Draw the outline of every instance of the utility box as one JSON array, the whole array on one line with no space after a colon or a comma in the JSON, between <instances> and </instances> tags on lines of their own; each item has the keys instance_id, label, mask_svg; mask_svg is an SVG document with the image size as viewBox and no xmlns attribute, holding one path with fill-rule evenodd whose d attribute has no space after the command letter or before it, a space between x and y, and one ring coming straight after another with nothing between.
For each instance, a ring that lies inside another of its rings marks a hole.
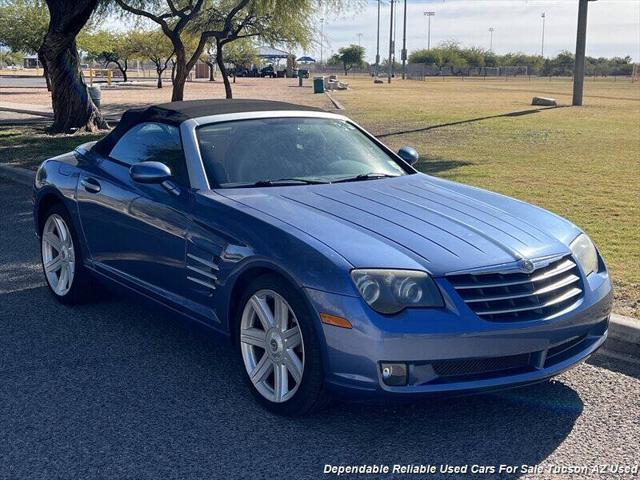
<instances>
[{"instance_id":1,"label":"utility box","mask_svg":"<svg viewBox=\"0 0 640 480\"><path fill-rule=\"evenodd\" d=\"M320 94L325 92L324 80L324 76L322 76L314 77L313 85L314 87L314 93L316 94Z\"/></svg>"}]
</instances>

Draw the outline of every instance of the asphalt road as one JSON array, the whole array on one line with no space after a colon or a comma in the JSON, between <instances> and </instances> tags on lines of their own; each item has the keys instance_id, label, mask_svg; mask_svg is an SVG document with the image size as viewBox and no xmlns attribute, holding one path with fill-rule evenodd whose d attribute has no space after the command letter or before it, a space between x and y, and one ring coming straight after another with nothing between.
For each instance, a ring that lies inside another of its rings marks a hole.
<instances>
[{"instance_id":1,"label":"asphalt road","mask_svg":"<svg viewBox=\"0 0 640 480\"><path fill-rule=\"evenodd\" d=\"M49 295L40 272L37 244L32 232L29 189L0 180L0 478L275 478L279 479L336 478L322 473L325 464L343 465L378 464L526 465L559 466L638 463L640 434L640 367L636 364L600 354L552 382L510 392L398 406L338 404L331 409L306 419L283 419L264 412L254 403L240 379L240 368L231 348L199 329L134 300L118 298L78 308L61 307ZM627 478L623 475L594 474L586 478ZM527 477L548 478L553 475L547 471ZM427 475L407 475L400 478L423 479ZM516 478L520 474L504 474L502 478ZM389 475L366 478L393 478Z\"/></svg>"},{"instance_id":2,"label":"asphalt road","mask_svg":"<svg viewBox=\"0 0 640 480\"><path fill-rule=\"evenodd\" d=\"M42 87L46 87L46 83L45 79L41 76L20 76L20 71L16 71L15 76L0 76L0 87Z\"/></svg>"}]
</instances>

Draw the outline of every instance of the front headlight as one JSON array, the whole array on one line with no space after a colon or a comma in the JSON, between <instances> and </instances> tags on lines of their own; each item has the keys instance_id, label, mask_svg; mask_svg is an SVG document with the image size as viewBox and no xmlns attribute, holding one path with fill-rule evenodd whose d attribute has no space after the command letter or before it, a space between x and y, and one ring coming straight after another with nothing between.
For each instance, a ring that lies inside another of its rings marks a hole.
<instances>
[{"instance_id":1,"label":"front headlight","mask_svg":"<svg viewBox=\"0 0 640 480\"><path fill-rule=\"evenodd\" d=\"M408 307L443 307L444 303L440 291L427 272L406 270L368 269L356 269L351 272L352 279L365 302L380 314L395 314Z\"/></svg>"},{"instance_id":2,"label":"front headlight","mask_svg":"<svg viewBox=\"0 0 640 480\"><path fill-rule=\"evenodd\" d=\"M598 258L597 251L593 243L586 234L582 233L571 243L570 248L574 257L580 264L586 276L590 274L590 273L598 271Z\"/></svg>"}]
</instances>

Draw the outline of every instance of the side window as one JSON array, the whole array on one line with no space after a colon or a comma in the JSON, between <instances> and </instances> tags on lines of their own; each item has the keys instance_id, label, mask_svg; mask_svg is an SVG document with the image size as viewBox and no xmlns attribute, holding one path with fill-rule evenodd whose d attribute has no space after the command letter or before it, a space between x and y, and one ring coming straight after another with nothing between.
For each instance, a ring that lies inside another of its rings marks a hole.
<instances>
[{"instance_id":1,"label":"side window","mask_svg":"<svg viewBox=\"0 0 640 480\"><path fill-rule=\"evenodd\" d=\"M137 125L125 133L111 151L109 157L127 165L148 161L155 161L163 163L169 167L176 182L183 186L189 186L188 173L178 127L165 124L148 122Z\"/></svg>"}]
</instances>

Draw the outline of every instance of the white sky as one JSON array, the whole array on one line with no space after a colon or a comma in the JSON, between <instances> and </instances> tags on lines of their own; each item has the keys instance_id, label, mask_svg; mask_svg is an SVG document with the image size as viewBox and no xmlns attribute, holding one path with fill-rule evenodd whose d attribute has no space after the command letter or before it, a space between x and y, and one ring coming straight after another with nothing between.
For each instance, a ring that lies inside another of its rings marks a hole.
<instances>
[{"instance_id":1,"label":"white sky","mask_svg":"<svg viewBox=\"0 0 640 480\"><path fill-rule=\"evenodd\" d=\"M575 51L578 0L408 0L407 27L407 48L409 52L427 46L427 19L422 12L429 10L437 12L431 21L431 45L435 46L441 41L454 39L466 46L480 46L488 49L490 41L489 27L494 27L493 48L497 54L520 51L531 54L539 54L541 47L542 25L541 13L546 13L545 40L545 56L553 56L562 50ZM640 0L599 0L589 2L587 45L587 56L604 57L631 55L635 61L640 61ZM326 18L324 29L325 44L324 53L325 60L342 46L359 43L357 33L362 33L361 45L365 47L367 61L374 62L376 46L377 0L369 0L367 6L363 11L340 18ZM389 35L389 0L383 0L381 11L381 31L380 48L382 59L388 55ZM402 28L403 0L399 0L396 10L399 14L396 38L396 57L399 61L402 45ZM320 60L320 47L308 53Z\"/></svg>"}]
</instances>

